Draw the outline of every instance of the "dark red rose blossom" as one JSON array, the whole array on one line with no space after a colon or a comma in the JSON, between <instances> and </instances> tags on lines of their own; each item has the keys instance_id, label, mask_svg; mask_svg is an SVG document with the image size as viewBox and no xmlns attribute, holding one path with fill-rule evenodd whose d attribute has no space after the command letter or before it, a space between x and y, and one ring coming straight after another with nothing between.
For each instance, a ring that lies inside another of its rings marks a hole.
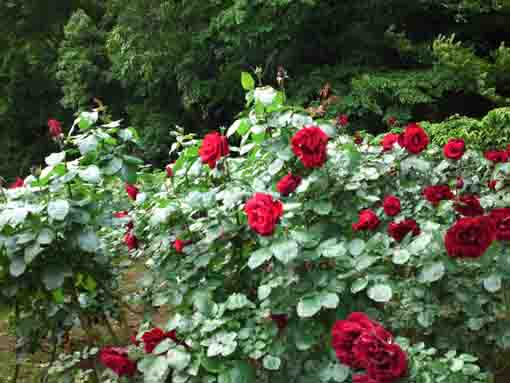
<instances>
[{"instance_id":1,"label":"dark red rose blossom","mask_svg":"<svg viewBox=\"0 0 510 383\"><path fill-rule=\"evenodd\" d=\"M496 188L498 181L496 180L489 180L487 183L488 188L492 190L496 190Z\"/></svg>"},{"instance_id":2,"label":"dark red rose blossom","mask_svg":"<svg viewBox=\"0 0 510 383\"><path fill-rule=\"evenodd\" d=\"M124 242L128 248L129 252L130 251L138 248L138 241L136 237L132 232L131 230L128 230L125 235L124 238Z\"/></svg>"},{"instance_id":3,"label":"dark red rose blossom","mask_svg":"<svg viewBox=\"0 0 510 383\"><path fill-rule=\"evenodd\" d=\"M128 358L128 353L126 348L112 347L104 347L100 352L99 358L101 363L113 371L119 376L127 376L132 377L136 373L137 369L136 363Z\"/></svg>"},{"instance_id":4,"label":"dark red rose blossom","mask_svg":"<svg viewBox=\"0 0 510 383\"><path fill-rule=\"evenodd\" d=\"M136 200L136 198L139 192L139 189L134 185L125 183L125 189L128 195L131 200Z\"/></svg>"},{"instance_id":5,"label":"dark red rose blossom","mask_svg":"<svg viewBox=\"0 0 510 383\"><path fill-rule=\"evenodd\" d=\"M173 340L174 342L179 343L176 335L176 331L174 330L168 332L164 332L161 328L155 328L151 330L144 333L141 338L144 344L144 349L146 353L152 353L159 343L165 339L169 338Z\"/></svg>"},{"instance_id":6,"label":"dark red rose blossom","mask_svg":"<svg viewBox=\"0 0 510 383\"><path fill-rule=\"evenodd\" d=\"M285 330L288 325L288 320L289 322L288 315L286 314L271 314L270 317L271 320L275 323L278 328L280 332L284 330Z\"/></svg>"},{"instance_id":7,"label":"dark red rose blossom","mask_svg":"<svg viewBox=\"0 0 510 383\"><path fill-rule=\"evenodd\" d=\"M271 195L263 193L256 193L253 197L246 202L244 209L248 219L248 224L254 231L263 236L270 236L274 231L279 218L283 215L283 206L281 202L273 199Z\"/></svg>"},{"instance_id":8,"label":"dark red rose blossom","mask_svg":"<svg viewBox=\"0 0 510 383\"><path fill-rule=\"evenodd\" d=\"M477 258L482 256L496 238L496 226L493 220L487 216L480 216L478 217L470 217L460 218L447 232L445 236L445 245L447 252L450 257L463 258Z\"/></svg>"},{"instance_id":9,"label":"dark red rose blossom","mask_svg":"<svg viewBox=\"0 0 510 383\"><path fill-rule=\"evenodd\" d=\"M346 126L349 122L349 118L348 115L344 114L338 116L337 120L337 124L342 126Z\"/></svg>"},{"instance_id":10,"label":"dark red rose blossom","mask_svg":"<svg viewBox=\"0 0 510 383\"><path fill-rule=\"evenodd\" d=\"M432 185L434 186L429 186L424 189L423 192L425 199L432 203L433 206L437 206L442 200L450 200L455 197L448 185Z\"/></svg>"},{"instance_id":11,"label":"dark red rose blossom","mask_svg":"<svg viewBox=\"0 0 510 383\"><path fill-rule=\"evenodd\" d=\"M211 169L215 168L217 161L223 157L229 155L229 148L228 141L227 137L223 136L217 132L213 132L206 135L203 140L202 144L199 150L199 154L203 163L207 163Z\"/></svg>"},{"instance_id":12,"label":"dark red rose blossom","mask_svg":"<svg viewBox=\"0 0 510 383\"><path fill-rule=\"evenodd\" d=\"M173 164L170 164L166 165L165 169L167 176L168 177L172 177L173 175Z\"/></svg>"},{"instance_id":13,"label":"dark red rose blossom","mask_svg":"<svg viewBox=\"0 0 510 383\"><path fill-rule=\"evenodd\" d=\"M337 357L340 362L352 368L359 368L366 367L365 361L357 359L353 352L353 347L360 336L365 333L372 333L385 341L392 341L392 335L376 322L372 321L366 314L356 312L349 315L346 320L340 320L336 321L332 329L332 346L335 351Z\"/></svg>"},{"instance_id":14,"label":"dark red rose blossom","mask_svg":"<svg viewBox=\"0 0 510 383\"><path fill-rule=\"evenodd\" d=\"M398 344L385 342L373 334L365 333L357 340L353 350L356 356L366 364L367 374L372 380L378 383L395 383L407 374L408 366L407 355Z\"/></svg>"},{"instance_id":15,"label":"dark red rose blossom","mask_svg":"<svg viewBox=\"0 0 510 383\"><path fill-rule=\"evenodd\" d=\"M48 122L49 132L51 137L55 138L59 137L62 133L61 123L57 120L53 119L49 119Z\"/></svg>"},{"instance_id":16,"label":"dark red rose blossom","mask_svg":"<svg viewBox=\"0 0 510 383\"><path fill-rule=\"evenodd\" d=\"M415 220L411 219L408 219L398 222L391 222L388 226L388 234L398 242L401 242L407 234L411 232L415 236L420 235L420 229Z\"/></svg>"},{"instance_id":17,"label":"dark red rose blossom","mask_svg":"<svg viewBox=\"0 0 510 383\"><path fill-rule=\"evenodd\" d=\"M401 209L401 205L400 200L395 196L391 195L384 197L383 204L383 208L386 215L390 216L394 216L400 213Z\"/></svg>"},{"instance_id":18,"label":"dark red rose blossom","mask_svg":"<svg viewBox=\"0 0 510 383\"><path fill-rule=\"evenodd\" d=\"M484 157L488 160L493 162L494 163L503 163L508 161L509 157L509 155L507 151L498 151L494 150L492 151L487 151L484 153Z\"/></svg>"},{"instance_id":19,"label":"dark red rose blossom","mask_svg":"<svg viewBox=\"0 0 510 383\"><path fill-rule=\"evenodd\" d=\"M456 189L462 189L464 186L464 182L463 178L459 176L458 178L457 176L456 183Z\"/></svg>"},{"instance_id":20,"label":"dark red rose blossom","mask_svg":"<svg viewBox=\"0 0 510 383\"><path fill-rule=\"evenodd\" d=\"M463 139L450 139L446 145L444 145L443 150L444 156L449 159L456 160L460 159L463 155L465 152L465 143Z\"/></svg>"},{"instance_id":21,"label":"dark red rose blossom","mask_svg":"<svg viewBox=\"0 0 510 383\"><path fill-rule=\"evenodd\" d=\"M455 201L454 206L455 210L462 215L471 217L483 215L484 214L484 210L481 206L477 195L471 194L463 194Z\"/></svg>"},{"instance_id":22,"label":"dark red rose blossom","mask_svg":"<svg viewBox=\"0 0 510 383\"><path fill-rule=\"evenodd\" d=\"M359 374L357 375L353 375L352 378L352 383L379 383L376 381L371 377L366 374Z\"/></svg>"},{"instance_id":23,"label":"dark red rose blossom","mask_svg":"<svg viewBox=\"0 0 510 383\"><path fill-rule=\"evenodd\" d=\"M324 164L327 158L327 145L329 138L319 127L310 125L304 127L294 134L291 140L292 149L294 153L300 160L303 164L305 168L319 168Z\"/></svg>"},{"instance_id":24,"label":"dark red rose blossom","mask_svg":"<svg viewBox=\"0 0 510 383\"><path fill-rule=\"evenodd\" d=\"M293 192L294 192L297 187L298 187L302 180L300 176L294 175L290 173L289 173L281 179L277 184L276 187L279 193L284 196L287 196Z\"/></svg>"},{"instance_id":25,"label":"dark red rose blossom","mask_svg":"<svg viewBox=\"0 0 510 383\"><path fill-rule=\"evenodd\" d=\"M394 143L398 141L399 135L394 133L389 133L385 135L381 141L381 145L383 146L383 151L391 151L393 147Z\"/></svg>"},{"instance_id":26,"label":"dark red rose blossom","mask_svg":"<svg viewBox=\"0 0 510 383\"><path fill-rule=\"evenodd\" d=\"M496 229L496 240L506 241L510 240L510 208L497 208L492 210L489 214L489 216L493 221L495 225Z\"/></svg>"},{"instance_id":27,"label":"dark red rose blossom","mask_svg":"<svg viewBox=\"0 0 510 383\"><path fill-rule=\"evenodd\" d=\"M189 240L184 240L176 239L173 244L174 249L179 253L182 253L185 246L186 246L192 242Z\"/></svg>"},{"instance_id":28,"label":"dark red rose blossom","mask_svg":"<svg viewBox=\"0 0 510 383\"><path fill-rule=\"evenodd\" d=\"M408 125L398 139L399 144L409 152L413 154L418 154L425 150L429 143L429 137L420 125L416 123L413 123Z\"/></svg>"},{"instance_id":29,"label":"dark red rose blossom","mask_svg":"<svg viewBox=\"0 0 510 383\"><path fill-rule=\"evenodd\" d=\"M389 116L391 117L388 117L387 122L389 126L393 126L397 122L397 118L393 116Z\"/></svg>"},{"instance_id":30,"label":"dark red rose blossom","mask_svg":"<svg viewBox=\"0 0 510 383\"><path fill-rule=\"evenodd\" d=\"M9 189L14 189L19 188L24 186L24 179L20 178L21 177L16 177L16 178L15 182L14 182L9 185Z\"/></svg>"},{"instance_id":31,"label":"dark red rose blossom","mask_svg":"<svg viewBox=\"0 0 510 383\"><path fill-rule=\"evenodd\" d=\"M364 209L359 214L359 218L358 222L352 224L352 228L356 231L365 230L369 230L373 231L379 226L380 221L376 214L370 209Z\"/></svg>"}]
</instances>

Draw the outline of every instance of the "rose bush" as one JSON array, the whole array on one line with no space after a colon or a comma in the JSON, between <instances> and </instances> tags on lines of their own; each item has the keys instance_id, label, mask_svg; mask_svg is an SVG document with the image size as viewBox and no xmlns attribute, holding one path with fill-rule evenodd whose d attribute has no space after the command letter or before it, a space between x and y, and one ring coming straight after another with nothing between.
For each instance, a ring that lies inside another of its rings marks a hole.
<instances>
[{"instance_id":1,"label":"rose bush","mask_svg":"<svg viewBox=\"0 0 510 383\"><path fill-rule=\"evenodd\" d=\"M226 131L214 133L214 137L228 137L229 156L217 155L217 166L210 167L201 154L205 142L192 136L177 135L182 149L174 165L172 180L166 178L164 171L142 174L139 187L147 197L135 207L135 232L141 243L134 255L146 258L148 276L142 293L148 309L168 305L174 314L163 331L176 331L181 343L166 339L150 354L134 350L132 357L138 361L138 380L146 382L289 382L425 382L440 378L447 382L482 382L489 378L474 364L476 357L450 350L475 350L491 370L498 368L499 354L510 346L501 318L506 318L505 288L510 268L505 243L496 239L496 222L488 216L493 209L506 207L510 199L503 189L490 190L486 182L494 179L503 185L510 172L507 162L495 164L469 148L442 148L430 144L427 134L415 123L391 137L368 137L357 144L333 121L312 119L300 109L284 105L281 92L267 101L250 90L247 96L248 108ZM345 339L330 342L338 319L347 321ZM464 216L462 207L480 211L473 199L476 194L483 216ZM385 325L366 319L351 320L354 312L362 310ZM139 337L152 328L149 320L140 330ZM427 350L420 341L428 341L435 348ZM185 247L175 247L176 241L189 241ZM352 362L356 355L365 355L359 364ZM354 344L361 333L363 337L354 353ZM480 224L465 224L465 219L473 219Z\"/></svg>"}]
</instances>

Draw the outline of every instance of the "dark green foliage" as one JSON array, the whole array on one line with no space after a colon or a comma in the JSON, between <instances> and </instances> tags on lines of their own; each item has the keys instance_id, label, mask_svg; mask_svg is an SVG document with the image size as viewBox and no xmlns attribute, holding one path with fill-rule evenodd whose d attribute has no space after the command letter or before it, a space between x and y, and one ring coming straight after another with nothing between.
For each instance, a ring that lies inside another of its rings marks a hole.
<instances>
[{"instance_id":1,"label":"dark green foliage","mask_svg":"<svg viewBox=\"0 0 510 383\"><path fill-rule=\"evenodd\" d=\"M385 122L389 116L396 116L401 123L414 120L425 120L437 123L457 114L471 118L482 118L492 109L509 105L510 91L510 49L503 44L510 39L510 5L504 0L349 1L287 0L110 0L32 1L0 3L0 14L5 22L1 27L0 44L4 53L0 62L0 134L7 147L1 157L1 174L8 177L27 173L31 165L40 163L51 144L44 127L48 118L65 120L67 129L73 118L68 114L75 108L90 108L97 97L116 115L120 115L141 132L147 160L158 166L168 161L168 150L172 142L168 133L177 123L189 131L202 132L229 123L241 108L240 72L260 68L262 83L276 85L276 70L281 64L290 76L285 82L286 93L292 102L317 106L320 88L329 82L337 99L328 109L325 117L334 117L339 113L349 114L352 130L367 130L377 134L388 128ZM443 125L452 127L453 119ZM488 136L500 138L499 132ZM500 144L488 141L487 146Z\"/></svg>"}]
</instances>

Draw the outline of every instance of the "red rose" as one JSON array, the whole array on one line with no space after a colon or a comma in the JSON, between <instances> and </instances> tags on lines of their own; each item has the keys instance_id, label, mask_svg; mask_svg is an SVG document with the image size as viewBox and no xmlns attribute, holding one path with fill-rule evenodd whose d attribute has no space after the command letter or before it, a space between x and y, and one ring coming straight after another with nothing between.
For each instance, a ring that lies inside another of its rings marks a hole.
<instances>
[{"instance_id":1,"label":"red rose","mask_svg":"<svg viewBox=\"0 0 510 383\"><path fill-rule=\"evenodd\" d=\"M463 178L459 176L458 178L457 176L456 185L456 189L462 189L464 186L464 182Z\"/></svg>"},{"instance_id":2,"label":"red rose","mask_svg":"<svg viewBox=\"0 0 510 383\"><path fill-rule=\"evenodd\" d=\"M397 121L396 117L392 116L388 117L387 121L388 125L393 126Z\"/></svg>"},{"instance_id":3,"label":"red rose","mask_svg":"<svg viewBox=\"0 0 510 383\"><path fill-rule=\"evenodd\" d=\"M279 193L284 196L287 196L293 192L294 192L301 182L301 180L302 180L300 176L296 176L289 173L289 174L285 176L278 182L276 186Z\"/></svg>"},{"instance_id":4,"label":"red rose","mask_svg":"<svg viewBox=\"0 0 510 383\"><path fill-rule=\"evenodd\" d=\"M283 206L280 201L274 200L271 195L263 193L256 193L253 197L246 202L244 210L248 218L248 224L254 231L263 236L268 236L272 234L279 219L283 214Z\"/></svg>"},{"instance_id":5,"label":"red rose","mask_svg":"<svg viewBox=\"0 0 510 383\"><path fill-rule=\"evenodd\" d=\"M119 219L128 218L129 218L129 215L127 211L120 211L122 212L118 212L114 213L114 217ZM134 226L133 222L131 221L127 223L126 226L128 229L132 229Z\"/></svg>"},{"instance_id":6,"label":"red rose","mask_svg":"<svg viewBox=\"0 0 510 383\"><path fill-rule=\"evenodd\" d=\"M167 164L165 168L167 176L170 177L174 176L173 175L173 170L172 168L173 164Z\"/></svg>"},{"instance_id":7,"label":"red rose","mask_svg":"<svg viewBox=\"0 0 510 383\"><path fill-rule=\"evenodd\" d=\"M271 314L270 317L271 320L275 323L278 328L280 332L284 330L288 325L288 321L289 321L287 314Z\"/></svg>"},{"instance_id":8,"label":"red rose","mask_svg":"<svg viewBox=\"0 0 510 383\"><path fill-rule=\"evenodd\" d=\"M24 186L24 180L22 178L18 177L17 176L15 181L9 185L9 189L14 189L19 188Z\"/></svg>"},{"instance_id":9,"label":"red rose","mask_svg":"<svg viewBox=\"0 0 510 383\"><path fill-rule=\"evenodd\" d=\"M375 230L379 224L380 221L376 214L370 209L364 209L359 214L359 218L358 222L352 224L352 228L356 231L365 230Z\"/></svg>"},{"instance_id":10,"label":"red rose","mask_svg":"<svg viewBox=\"0 0 510 383\"><path fill-rule=\"evenodd\" d=\"M124 238L124 242L128 248L129 252L130 251L138 248L138 241L136 237L132 232L131 230L128 230L125 235Z\"/></svg>"},{"instance_id":11,"label":"red rose","mask_svg":"<svg viewBox=\"0 0 510 383\"><path fill-rule=\"evenodd\" d=\"M406 375L408 367L407 356L398 344L385 342L373 334L365 333L357 340L353 350L356 356L366 363L367 375L374 381L378 383L393 383Z\"/></svg>"},{"instance_id":12,"label":"red rose","mask_svg":"<svg viewBox=\"0 0 510 383\"><path fill-rule=\"evenodd\" d=\"M199 150L199 154L202 160L202 163L207 163L211 169L215 168L217 162L220 158L229 155L229 150L228 139L224 136L217 132L213 132L206 135L203 140L202 144Z\"/></svg>"},{"instance_id":13,"label":"red rose","mask_svg":"<svg viewBox=\"0 0 510 383\"><path fill-rule=\"evenodd\" d=\"M441 200L450 200L454 198L454 195L450 189L448 185L436 185L432 186L429 186L424 189L423 194L426 200L432 203L433 206L437 206Z\"/></svg>"},{"instance_id":14,"label":"red rose","mask_svg":"<svg viewBox=\"0 0 510 383\"><path fill-rule=\"evenodd\" d=\"M159 328L155 328L151 330L144 333L141 338L144 344L144 349L146 353L152 353L153 351L160 342L168 338L172 340L177 343L179 342L176 336L176 332L177 331L173 330L169 332L165 332Z\"/></svg>"},{"instance_id":15,"label":"red rose","mask_svg":"<svg viewBox=\"0 0 510 383\"><path fill-rule=\"evenodd\" d=\"M123 348L113 347L104 347L101 351L99 357L101 363L105 366L109 368L113 371L119 376L132 376L136 373L137 369L136 363L128 359L128 354L127 349Z\"/></svg>"},{"instance_id":16,"label":"red rose","mask_svg":"<svg viewBox=\"0 0 510 383\"><path fill-rule=\"evenodd\" d=\"M325 163L327 155L327 145L329 138L318 126L306 126L301 129L292 137L291 142L293 152L301 161L306 168L319 168Z\"/></svg>"},{"instance_id":17,"label":"red rose","mask_svg":"<svg viewBox=\"0 0 510 383\"><path fill-rule=\"evenodd\" d=\"M456 160L460 159L463 155L465 151L465 143L463 139L450 139L447 144L443 147L443 152L445 157L449 159Z\"/></svg>"},{"instance_id":18,"label":"red rose","mask_svg":"<svg viewBox=\"0 0 510 383\"><path fill-rule=\"evenodd\" d=\"M495 225L496 229L496 240L510 240L510 208L497 208L492 210L489 214L489 216L493 221Z\"/></svg>"},{"instance_id":19,"label":"red rose","mask_svg":"<svg viewBox=\"0 0 510 383\"><path fill-rule=\"evenodd\" d=\"M62 133L61 123L58 121L54 119L50 119L49 121L48 119L48 124L50 136L54 138L59 137Z\"/></svg>"},{"instance_id":20,"label":"red rose","mask_svg":"<svg viewBox=\"0 0 510 383\"><path fill-rule=\"evenodd\" d=\"M385 341L391 341L393 336L377 323L373 321L363 313L356 312L349 315L346 320L340 320L336 321L332 329L332 346L335 351L337 357L340 362L352 368L359 368L366 367L365 361L356 358L353 352L353 347L360 336L365 333L373 333Z\"/></svg>"},{"instance_id":21,"label":"red rose","mask_svg":"<svg viewBox=\"0 0 510 383\"><path fill-rule=\"evenodd\" d=\"M418 154L425 150L428 145L429 141L429 137L420 125L416 123L407 125L404 131L399 137L398 141L401 146L407 149L407 151L413 154Z\"/></svg>"},{"instance_id":22,"label":"red rose","mask_svg":"<svg viewBox=\"0 0 510 383\"><path fill-rule=\"evenodd\" d=\"M479 201L478 196L470 194L463 194L455 201L454 206L455 210L459 213L464 216L471 216L469 217L479 216L484 214L484 210L481 206Z\"/></svg>"},{"instance_id":23,"label":"red rose","mask_svg":"<svg viewBox=\"0 0 510 383\"><path fill-rule=\"evenodd\" d=\"M173 244L174 249L179 253L182 253L185 246L191 243L192 242L188 240L184 240L176 239Z\"/></svg>"},{"instance_id":24,"label":"red rose","mask_svg":"<svg viewBox=\"0 0 510 383\"><path fill-rule=\"evenodd\" d=\"M447 232L445 236L445 245L447 252L450 257L467 258L476 258L482 256L491 244L496 239L496 226L491 217L483 216L473 217L460 218Z\"/></svg>"},{"instance_id":25,"label":"red rose","mask_svg":"<svg viewBox=\"0 0 510 383\"><path fill-rule=\"evenodd\" d=\"M507 151L487 151L484 153L484 157L488 160L493 162L494 163L500 163L507 162L509 157L509 155Z\"/></svg>"},{"instance_id":26,"label":"red rose","mask_svg":"<svg viewBox=\"0 0 510 383\"><path fill-rule=\"evenodd\" d=\"M352 378L352 383L379 383L366 374L361 374L363 375L353 375Z\"/></svg>"},{"instance_id":27,"label":"red rose","mask_svg":"<svg viewBox=\"0 0 510 383\"><path fill-rule=\"evenodd\" d=\"M400 201L396 196L390 195L386 197L385 197L383 201L383 208L386 215L390 216L394 216L400 213L401 209L401 205Z\"/></svg>"},{"instance_id":28,"label":"red rose","mask_svg":"<svg viewBox=\"0 0 510 383\"><path fill-rule=\"evenodd\" d=\"M495 180L489 180L487 183L488 188L492 190L496 190L497 182L499 181Z\"/></svg>"},{"instance_id":29,"label":"red rose","mask_svg":"<svg viewBox=\"0 0 510 383\"><path fill-rule=\"evenodd\" d=\"M139 189L134 185L128 184L126 182L125 189L128 195L131 200L136 200L137 194L139 193Z\"/></svg>"},{"instance_id":30,"label":"red rose","mask_svg":"<svg viewBox=\"0 0 510 383\"><path fill-rule=\"evenodd\" d=\"M348 115L344 114L343 114L339 116L338 116L337 120L337 124L342 125L340 126L345 126L349 123L349 119Z\"/></svg>"},{"instance_id":31,"label":"red rose","mask_svg":"<svg viewBox=\"0 0 510 383\"><path fill-rule=\"evenodd\" d=\"M392 221L388 226L388 234L398 242L401 242L408 233L412 232L413 236L416 236L420 234L420 229L415 220L411 219L407 219L397 223Z\"/></svg>"},{"instance_id":32,"label":"red rose","mask_svg":"<svg viewBox=\"0 0 510 383\"><path fill-rule=\"evenodd\" d=\"M389 133L385 135L381 141L381 145L383 146L383 151L388 151L392 150L394 143L398 141L399 135L394 133Z\"/></svg>"}]
</instances>

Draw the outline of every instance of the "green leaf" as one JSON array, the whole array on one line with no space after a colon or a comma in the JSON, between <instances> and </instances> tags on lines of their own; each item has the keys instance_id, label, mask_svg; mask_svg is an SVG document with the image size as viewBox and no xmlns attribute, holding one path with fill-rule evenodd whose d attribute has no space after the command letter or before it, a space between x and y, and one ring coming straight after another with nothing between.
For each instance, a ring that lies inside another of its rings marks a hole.
<instances>
[{"instance_id":1,"label":"green leaf","mask_svg":"<svg viewBox=\"0 0 510 383\"><path fill-rule=\"evenodd\" d=\"M320 215L328 215L331 211L333 207L330 201L322 200L323 201L312 202L313 210L315 212Z\"/></svg>"},{"instance_id":2,"label":"green leaf","mask_svg":"<svg viewBox=\"0 0 510 383\"><path fill-rule=\"evenodd\" d=\"M40 243L38 244L46 245L50 244L55 238L55 234L51 229L47 228L43 228L40 232L36 240Z\"/></svg>"},{"instance_id":3,"label":"green leaf","mask_svg":"<svg viewBox=\"0 0 510 383\"><path fill-rule=\"evenodd\" d=\"M297 310L298 316L304 318L308 318L314 316L318 312L319 312L322 306L322 300L320 295L315 294L310 296L304 297L300 300L297 306Z\"/></svg>"},{"instance_id":4,"label":"green leaf","mask_svg":"<svg viewBox=\"0 0 510 383\"><path fill-rule=\"evenodd\" d=\"M252 253L248 261L248 265L251 270L255 269L267 261L271 259L272 255L272 253L271 249L267 248L261 248L263 249L259 249Z\"/></svg>"},{"instance_id":5,"label":"green leaf","mask_svg":"<svg viewBox=\"0 0 510 383\"><path fill-rule=\"evenodd\" d=\"M272 356L273 355L266 355L263 360L263 367L269 370L277 370L280 368L281 362L280 358Z\"/></svg>"},{"instance_id":6,"label":"green leaf","mask_svg":"<svg viewBox=\"0 0 510 383\"><path fill-rule=\"evenodd\" d=\"M136 184L137 180L137 171L136 166L130 165L123 163L121 170L120 176L123 181L129 184Z\"/></svg>"},{"instance_id":7,"label":"green leaf","mask_svg":"<svg viewBox=\"0 0 510 383\"><path fill-rule=\"evenodd\" d=\"M364 278L359 278L355 281L353 283L351 286L351 291L354 295L355 294L363 290L367 287L368 283L368 278L366 277L362 277Z\"/></svg>"},{"instance_id":8,"label":"green leaf","mask_svg":"<svg viewBox=\"0 0 510 383\"><path fill-rule=\"evenodd\" d=\"M63 291L60 287L59 289L53 290L51 293L54 301L59 304L63 304L65 300L64 293L63 295Z\"/></svg>"},{"instance_id":9,"label":"green leaf","mask_svg":"<svg viewBox=\"0 0 510 383\"><path fill-rule=\"evenodd\" d=\"M445 273L445 267L442 261L431 263L426 265L422 268L418 277L418 281L422 283L429 283L434 282L441 279Z\"/></svg>"},{"instance_id":10,"label":"green leaf","mask_svg":"<svg viewBox=\"0 0 510 383\"><path fill-rule=\"evenodd\" d=\"M175 370L180 371L184 369L188 366L191 361L191 355L187 352L183 346L179 346L169 350L167 354L167 357L169 361L169 366Z\"/></svg>"},{"instance_id":11,"label":"green leaf","mask_svg":"<svg viewBox=\"0 0 510 383\"><path fill-rule=\"evenodd\" d=\"M486 290L491 293L494 293L500 290L502 286L502 281L501 276L492 274L494 275L492 275L484 279L483 280L483 285Z\"/></svg>"},{"instance_id":12,"label":"green leaf","mask_svg":"<svg viewBox=\"0 0 510 383\"><path fill-rule=\"evenodd\" d=\"M391 300L393 293L392 289L389 285L383 284L378 284L373 286L368 289L367 294L369 298L376 302L383 303L388 302Z\"/></svg>"},{"instance_id":13,"label":"green leaf","mask_svg":"<svg viewBox=\"0 0 510 383\"><path fill-rule=\"evenodd\" d=\"M229 370L230 380L233 383L251 383L255 382L256 376L255 369L252 365L245 361L237 360L239 361L234 361L234 367Z\"/></svg>"},{"instance_id":14,"label":"green leaf","mask_svg":"<svg viewBox=\"0 0 510 383\"><path fill-rule=\"evenodd\" d=\"M144 161L141 159L140 158L128 155L123 155L122 157L125 163L129 164L130 165L144 165Z\"/></svg>"},{"instance_id":15,"label":"green leaf","mask_svg":"<svg viewBox=\"0 0 510 383\"><path fill-rule=\"evenodd\" d=\"M26 269L26 264L23 257L17 256L16 256L11 259L10 267L9 268L10 274L14 277L18 277L24 273Z\"/></svg>"},{"instance_id":16,"label":"green leaf","mask_svg":"<svg viewBox=\"0 0 510 383\"><path fill-rule=\"evenodd\" d=\"M172 339L168 338L164 339L164 340L157 344L152 353L155 355L158 355L166 352L171 348L176 346L176 344Z\"/></svg>"},{"instance_id":17,"label":"green leaf","mask_svg":"<svg viewBox=\"0 0 510 383\"><path fill-rule=\"evenodd\" d=\"M122 159L118 158L119 157L114 157L113 159L109 161L105 167L103 169L104 174L107 175L113 175L120 171L122 169L123 163Z\"/></svg>"},{"instance_id":18,"label":"green leaf","mask_svg":"<svg viewBox=\"0 0 510 383\"><path fill-rule=\"evenodd\" d=\"M86 168L78 172L79 177L86 182L90 183L95 184L99 183L101 180L101 176L100 169L95 165L91 165Z\"/></svg>"},{"instance_id":19,"label":"green leaf","mask_svg":"<svg viewBox=\"0 0 510 383\"><path fill-rule=\"evenodd\" d=\"M100 245L100 242L98 237L94 231L90 230L82 232L78 235L78 245L80 249L86 252L90 252L91 253L96 252Z\"/></svg>"},{"instance_id":20,"label":"green leaf","mask_svg":"<svg viewBox=\"0 0 510 383\"><path fill-rule=\"evenodd\" d=\"M64 150L63 152L55 153L50 154L50 155L45 158L45 161L48 166L55 166L59 164L65 160L66 154Z\"/></svg>"},{"instance_id":21,"label":"green leaf","mask_svg":"<svg viewBox=\"0 0 510 383\"><path fill-rule=\"evenodd\" d=\"M170 359L166 355L162 355L156 357L150 356L143 359L138 363L138 369L143 373L144 379L144 383L160 383L165 381L170 371Z\"/></svg>"},{"instance_id":22,"label":"green leaf","mask_svg":"<svg viewBox=\"0 0 510 383\"><path fill-rule=\"evenodd\" d=\"M337 294L333 293L323 293L321 296L321 306L329 309L333 309L337 307L339 303L339 298Z\"/></svg>"},{"instance_id":23,"label":"green leaf","mask_svg":"<svg viewBox=\"0 0 510 383\"><path fill-rule=\"evenodd\" d=\"M65 274L64 270L59 267L50 265L45 268L42 274L42 280L48 290L54 290L61 287L64 284Z\"/></svg>"},{"instance_id":24,"label":"green leaf","mask_svg":"<svg viewBox=\"0 0 510 383\"><path fill-rule=\"evenodd\" d=\"M252 304L244 294L234 293L228 299L226 303L226 308L229 310L237 310L247 306L253 305Z\"/></svg>"},{"instance_id":25,"label":"green leaf","mask_svg":"<svg viewBox=\"0 0 510 383\"><path fill-rule=\"evenodd\" d=\"M250 74L246 72L242 72L241 75L241 82L243 89L248 90L246 91L253 90L255 87L255 82L253 78Z\"/></svg>"},{"instance_id":26,"label":"green leaf","mask_svg":"<svg viewBox=\"0 0 510 383\"><path fill-rule=\"evenodd\" d=\"M351 241L349 245L349 252L354 256L358 256L362 253L365 248L366 244L365 243L362 239L355 239Z\"/></svg>"},{"instance_id":27,"label":"green leaf","mask_svg":"<svg viewBox=\"0 0 510 383\"><path fill-rule=\"evenodd\" d=\"M36 257L39 253L41 253L44 249L40 247L40 243L36 242L29 246L24 249L24 259L26 264L30 264Z\"/></svg>"},{"instance_id":28,"label":"green leaf","mask_svg":"<svg viewBox=\"0 0 510 383\"><path fill-rule=\"evenodd\" d=\"M280 261L285 264L286 264L298 257L298 244L293 240L282 240L277 242L276 242L271 245L271 250L275 257Z\"/></svg>"},{"instance_id":29,"label":"green leaf","mask_svg":"<svg viewBox=\"0 0 510 383\"><path fill-rule=\"evenodd\" d=\"M392 260L394 264L401 265L407 263L410 258L410 254L407 250L403 249L395 249L393 255Z\"/></svg>"},{"instance_id":30,"label":"green leaf","mask_svg":"<svg viewBox=\"0 0 510 383\"><path fill-rule=\"evenodd\" d=\"M279 172L282 168L284 164L284 163L281 159L277 159L274 161L269 165L268 172L273 176Z\"/></svg>"},{"instance_id":31,"label":"green leaf","mask_svg":"<svg viewBox=\"0 0 510 383\"><path fill-rule=\"evenodd\" d=\"M60 221L64 220L69 212L70 208L69 202L66 200L56 200L54 201L50 201L48 205L48 214L52 219Z\"/></svg>"},{"instance_id":32,"label":"green leaf","mask_svg":"<svg viewBox=\"0 0 510 383\"><path fill-rule=\"evenodd\" d=\"M344 382L349 376L350 369L346 366L342 364L338 363L330 363L326 368L321 370L319 375L321 382L328 383L332 380L335 382L340 383Z\"/></svg>"}]
</instances>

